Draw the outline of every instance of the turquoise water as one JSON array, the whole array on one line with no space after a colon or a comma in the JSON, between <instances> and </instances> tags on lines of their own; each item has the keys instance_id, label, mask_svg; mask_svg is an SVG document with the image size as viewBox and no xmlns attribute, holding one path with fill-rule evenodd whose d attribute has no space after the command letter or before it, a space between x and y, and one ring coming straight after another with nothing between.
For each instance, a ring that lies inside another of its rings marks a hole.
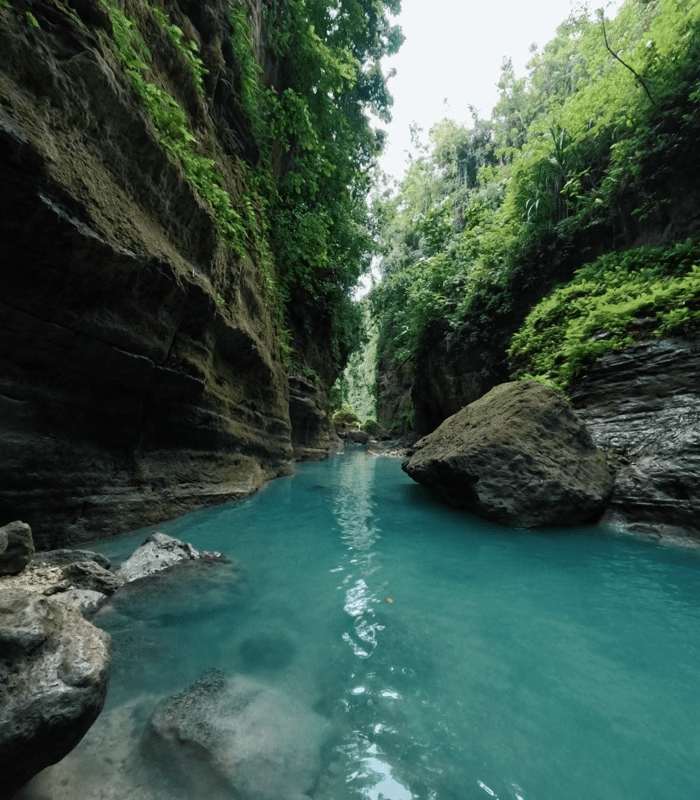
<instances>
[{"instance_id":1,"label":"turquoise water","mask_svg":"<svg viewBox=\"0 0 700 800\"><path fill-rule=\"evenodd\" d=\"M108 708L116 708L134 694L176 692L211 667L245 673L294 696L331 721L334 734L323 754L324 774L313 797L323 800L490 800L659 800L700 798L700 557L697 552L588 528L544 532L505 529L443 507L401 472L399 460L373 457L359 449L324 463L300 465L294 477L278 480L244 502L193 514L157 529L192 543L198 549L223 551L241 563L235 579L192 586L191 592L134 599L132 607L103 614L99 621L114 635L116 651ZM144 538L143 532L98 546L115 560L128 556Z\"/></svg>"}]
</instances>

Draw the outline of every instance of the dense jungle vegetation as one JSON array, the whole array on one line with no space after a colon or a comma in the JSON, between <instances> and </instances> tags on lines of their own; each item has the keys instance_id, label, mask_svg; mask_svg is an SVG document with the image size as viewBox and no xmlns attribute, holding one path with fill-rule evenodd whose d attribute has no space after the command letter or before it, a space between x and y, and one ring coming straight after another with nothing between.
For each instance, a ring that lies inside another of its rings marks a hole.
<instances>
[{"instance_id":1,"label":"dense jungle vegetation","mask_svg":"<svg viewBox=\"0 0 700 800\"><path fill-rule=\"evenodd\" d=\"M469 125L446 119L429 130L428 143L421 143L421 129L412 130L420 149L398 187L375 187L371 211L377 227L381 280L364 302L375 327L364 350L356 352L335 392L335 402L353 403L371 417L376 387L376 359L389 357L395 365L419 363L422 352L447 337L457 338L463 347L485 347L495 330L509 329L511 337L507 355L511 377L534 377L565 392L583 368L605 351L695 325L700 314L700 244L692 239L649 241L644 229L662 225L675 175L697 176L700 126L700 5L694 0L626 0L613 20L588 7L571 14L543 50L533 48L525 77L516 76L510 59L503 60L498 101L489 120L480 119L472 108Z\"/></svg>"}]
</instances>

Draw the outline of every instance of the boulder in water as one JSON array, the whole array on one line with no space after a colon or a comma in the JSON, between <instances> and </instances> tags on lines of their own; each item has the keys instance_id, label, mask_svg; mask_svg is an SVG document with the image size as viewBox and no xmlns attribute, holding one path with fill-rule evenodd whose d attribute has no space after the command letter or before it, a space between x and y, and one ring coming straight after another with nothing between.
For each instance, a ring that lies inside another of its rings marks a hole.
<instances>
[{"instance_id":1,"label":"boulder in water","mask_svg":"<svg viewBox=\"0 0 700 800\"><path fill-rule=\"evenodd\" d=\"M222 558L221 553L199 552L189 544L162 533L158 532L149 536L144 543L119 568L116 572L117 577L125 582L130 582L147 577L181 563L202 558Z\"/></svg>"},{"instance_id":2,"label":"boulder in water","mask_svg":"<svg viewBox=\"0 0 700 800\"><path fill-rule=\"evenodd\" d=\"M77 610L37 594L18 590L4 590L0 596L0 697L0 768L1 782L0 797L9 798L36 773L61 759L74 748L98 716L104 704L109 676L109 635L86 621Z\"/></svg>"},{"instance_id":3,"label":"boulder in water","mask_svg":"<svg viewBox=\"0 0 700 800\"><path fill-rule=\"evenodd\" d=\"M220 671L209 672L182 693L159 704L152 715L144 743L145 752L159 762L180 773L179 780L189 784L192 796L217 800L234 796L243 800L303 800L317 782L320 770L320 750L329 733L329 722L293 698L242 676L227 678Z\"/></svg>"},{"instance_id":4,"label":"boulder in water","mask_svg":"<svg viewBox=\"0 0 700 800\"><path fill-rule=\"evenodd\" d=\"M414 480L439 492L450 503L497 523L518 527L534 527L578 524L590 519L602 510L614 484L603 453L595 447L585 427L566 400L538 382L523 381L502 384L446 420L432 433L417 442L409 452L402 467Z\"/></svg>"}]
</instances>

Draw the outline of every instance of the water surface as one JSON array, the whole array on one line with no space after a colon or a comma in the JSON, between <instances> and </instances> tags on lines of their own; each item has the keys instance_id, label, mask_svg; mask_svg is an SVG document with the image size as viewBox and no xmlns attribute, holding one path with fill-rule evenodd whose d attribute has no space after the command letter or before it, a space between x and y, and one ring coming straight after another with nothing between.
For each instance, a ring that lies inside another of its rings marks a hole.
<instances>
[{"instance_id":1,"label":"water surface","mask_svg":"<svg viewBox=\"0 0 700 800\"><path fill-rule=\"evenodd\" d=\"M175 693L212 667L245 674L292 695L329 720L335 732L323 754L323 776L313 796L319 800L619 800L700 798L700 558L696 552L590 528L541 531L513 530L483 522L440 505L401 472L398 460L374 457L359 449L324 463L300 465L294 477L278 480L244 502L193 514L158 528L203 550L219 550L239 561L244 578L176 597L165 595L137 601L128 613L104 614L100 621L113 635L117 649L107 709L115 709L138 693ZM125 557L145 538L143 532L98 546L115 560Z\"/></svg>"}]
</instances>

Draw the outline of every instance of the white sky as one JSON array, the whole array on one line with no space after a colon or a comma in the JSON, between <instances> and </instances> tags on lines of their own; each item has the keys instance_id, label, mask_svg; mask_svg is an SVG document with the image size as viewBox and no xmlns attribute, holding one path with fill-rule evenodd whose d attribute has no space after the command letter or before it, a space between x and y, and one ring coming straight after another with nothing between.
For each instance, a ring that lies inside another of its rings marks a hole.
<instances>
[{"instance_id":1,"label":"white sky","mask_svg":"<svg viewBox=\"0 0 700 800\"><path fill-rule=\"evenodd\" d=\"M467 124L471 122L469 104L479 109L481 117L488 119L497 100L497 85L503 56L511 57L518 77L525 75L525 66L530 57L529 48L534 41L541 48L554 36L558 25L567 18L572 8L572 0L481 0L477 2L464 0L402 0L402 13L393 20L402 27L406 40L396 57L384 60L385 70L395 67L398 74L389 81L389 89L394 98L393 121L389 126L378 124L389 132L389 139L385 153L380 162L382 169L397 178L402 178L406 164L405 150L410 149L409 125L415 120L424 130L421 138L425 142L430 127L445 117ZM592 7L606 6L608 17L613 15L623 0L592 0Z\"/></svg>"}]
</instances>

